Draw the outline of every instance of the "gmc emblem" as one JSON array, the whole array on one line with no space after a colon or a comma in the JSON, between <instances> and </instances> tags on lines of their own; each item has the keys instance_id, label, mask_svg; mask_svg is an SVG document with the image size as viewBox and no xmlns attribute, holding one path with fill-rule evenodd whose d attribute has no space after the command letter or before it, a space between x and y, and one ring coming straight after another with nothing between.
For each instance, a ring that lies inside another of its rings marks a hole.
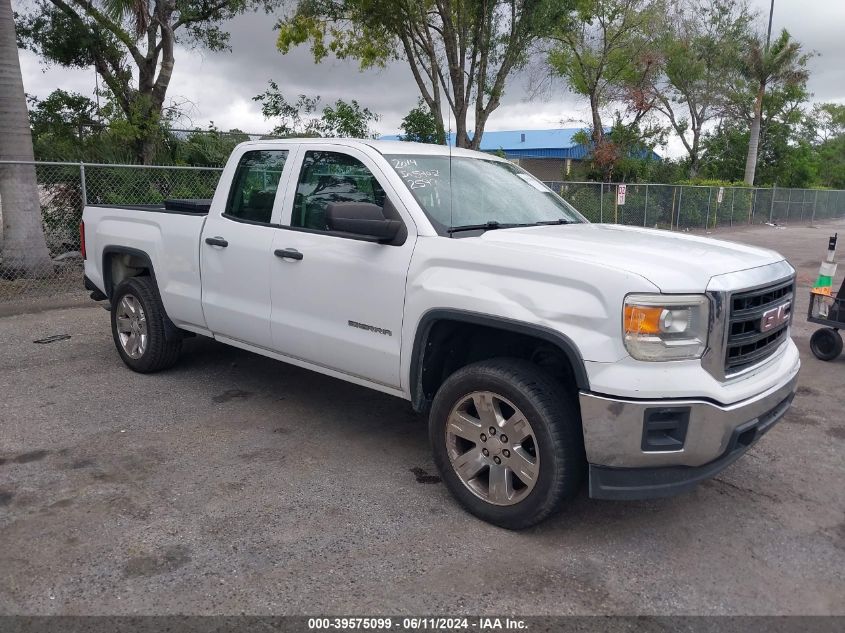
<instances>
[{"instance_id":1,"label":"gmc emblem","mask_svg":"<svg viewBox=\"0 0 845 633\"><path fill-rule=\"evenodd\" d=\"M775 308L770 309L763 313L760 323L760 331L763 333L771 330L789 321L790 315L791 302L787 302Z\"/></svg>"}]
</instances>

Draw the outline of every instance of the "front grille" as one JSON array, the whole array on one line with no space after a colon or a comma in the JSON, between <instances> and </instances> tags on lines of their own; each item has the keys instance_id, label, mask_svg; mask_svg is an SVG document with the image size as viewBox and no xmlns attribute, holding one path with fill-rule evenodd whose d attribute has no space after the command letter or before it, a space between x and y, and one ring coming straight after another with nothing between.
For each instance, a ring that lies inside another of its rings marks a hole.
<instances>
[{"instance_id":1,"label":"front grille","mask_svg":"<svg viewBox=\"0 0 845 633\"><path fill-rule=\"evenodd\" d=\"M763 314L784 304L790 304L790 312L794 288L794 279L761 288L735 293L730 297L730 311L728 319L728 333L725 357L725 374L733 374L758 363L772 355L787 338L790 319L767 331L762 331Z\"/></svg>"}]
</instances>

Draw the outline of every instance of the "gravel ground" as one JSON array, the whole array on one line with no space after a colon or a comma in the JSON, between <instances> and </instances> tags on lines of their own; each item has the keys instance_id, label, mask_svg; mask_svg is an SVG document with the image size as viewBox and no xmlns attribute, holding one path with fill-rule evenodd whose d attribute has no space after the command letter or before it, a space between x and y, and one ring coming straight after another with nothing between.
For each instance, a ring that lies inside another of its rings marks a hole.
<instances>
[{"instance_id":1,"label":"gravel ground","mask_svg":"<svg viewBox=\"0 0 845 633\"><path fill-rule=\"evenodd\" d=\"M794 332L804 363L797 399L789 415L741 460L693 492L673 499L643 502L597 502L582 494L560 515L531 530L515 534L482 523L460 510L434 475L423 420L403 401L205 340L188 340L181 365L169 372L143 377L124 368L112 346L107 314L101 307L67 308L0 318L0 614L339 614L845 614L845 357L824 364L810 355L805 298L833 228L845 234L845 223L818 227L758 227L719 232L717 236L780 249L799 270L799 295ZM33 339L67 333L71 338L49 344L33 344Z\"/></svg>"}]
</instances>

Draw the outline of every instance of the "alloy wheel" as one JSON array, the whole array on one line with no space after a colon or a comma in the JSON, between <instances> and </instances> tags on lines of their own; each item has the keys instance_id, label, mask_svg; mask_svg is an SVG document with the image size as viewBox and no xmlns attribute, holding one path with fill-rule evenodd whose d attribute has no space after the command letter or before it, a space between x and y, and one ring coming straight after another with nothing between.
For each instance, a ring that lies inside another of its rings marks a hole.
<instances>
[{"instance_id":1,"label":"alloy wheel","mask_svg":"<svg viewBox=\"0 0 845 633\"><path fill-rule=\"evenodd\" d=\"M118 305L116 315L116 327L120 344L125 354L133 359L139 359L144 355L148 344L148 332L146 316L140 301L133 294L124 294Z\"/></svg>"},{"instance_id":2,"label":"alloy wheel","mask_svg":"<svg viewBox=\"0 0 845 633\"><path fill-rule=\"evenodd\" d=\"M451 410L446 426L445 438L449 459L454 470L463 484L478 497L491 504L503 506L513 505L525 499L535 486L539 473L539 454L535 434L526 416L511 402L500 395L487 391L478 391L463 397Z\"/></svg>"}]
</instances>

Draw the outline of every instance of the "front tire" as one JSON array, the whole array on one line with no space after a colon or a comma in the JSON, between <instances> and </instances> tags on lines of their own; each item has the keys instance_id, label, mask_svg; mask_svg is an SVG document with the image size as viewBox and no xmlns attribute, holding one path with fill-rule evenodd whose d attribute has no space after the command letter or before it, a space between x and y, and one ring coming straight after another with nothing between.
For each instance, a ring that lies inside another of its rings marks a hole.
<instances>
[{"instance_id":1,"label":"front tire","mask_svg":"<svg viewBox=\"0 0 845 633\"><path fill-rule=\"evenodd\" d=\"M585 465L580 416L574 400L560 383L531 363L515 359L495 359L469 365L458 370L445 381L434 398L429 420L429 432L435 463L449 490L466 510L487 522L509 529L523 529L538 523L560 509L565 500L575 495L582 481Z\"/></svg>"},{"instance_id":2,"label":"front tire","mask_svg":"<svg viewBox=\"0 0 845 633\"><path fill-rule=\"evenodd\" d=\"M120 283L112 296L111 323L113 338L118 352L125 364L134 371L141 373L151 373L172 367L177 361L181 350L181 339L177 338L168 340L165 333L165 323L166 315L156 285L149 276L129 278Z\"/></svg>"}]
</instances>

